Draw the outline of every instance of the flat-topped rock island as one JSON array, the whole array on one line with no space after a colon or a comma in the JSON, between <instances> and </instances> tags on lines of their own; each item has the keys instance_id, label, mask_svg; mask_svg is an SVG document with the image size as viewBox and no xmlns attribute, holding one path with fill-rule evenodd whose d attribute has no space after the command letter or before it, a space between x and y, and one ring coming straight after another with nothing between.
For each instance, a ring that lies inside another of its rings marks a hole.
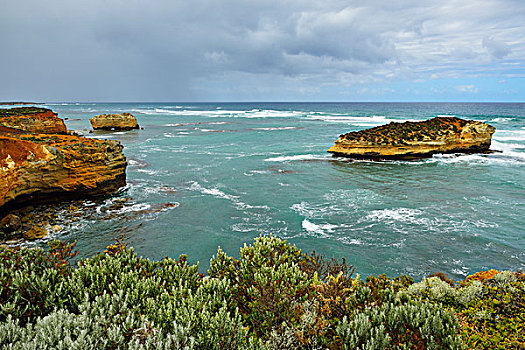
<instances>
[{"instance_id":1,"label":"flat-topped rock island","mask_svg":"<svg viewBox=\"0 0 525 350\"><path fill-rule=\"evenodd\" d=\"M494 127L482 122L462 119L455 117L438 117L420 122L392 123L364 130L351 132L342 135L336 140L334 145L327 151L335 155L359 159L413 159L430 157L434 154L441 153L485 153L489 151L492 136L495 131Z\"/></svg>"},{"instance_id":2,"label":"flat-topped rock island","mask_svg":"<svg viewBox=\"0 0 525 350\"><path fill-rule=\"evenodd\" d=\"M98 115L90 119L91 124L94 130L126 130L139 129L139 126L135 116L129 113L122 113L120 114L106 114Z\"/></svg>"}]
</instances>

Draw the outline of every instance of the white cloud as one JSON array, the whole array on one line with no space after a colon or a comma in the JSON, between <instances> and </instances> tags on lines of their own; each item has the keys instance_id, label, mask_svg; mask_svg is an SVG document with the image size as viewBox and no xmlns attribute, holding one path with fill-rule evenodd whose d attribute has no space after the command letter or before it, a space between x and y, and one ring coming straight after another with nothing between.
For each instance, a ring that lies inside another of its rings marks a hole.
<instances>
[{"instance_id":1,"label":"white cloud","mask_svg":"<svg viewBox=\"0 0 525 350\"><path fill-rule=\"evenodd\" d=\"M455 87L456 90L460 92L467 93L475 93L479 92L479 88L478 88L474 85L470 84L472 85L460 85Z\"/></svg>"}]
</instances>

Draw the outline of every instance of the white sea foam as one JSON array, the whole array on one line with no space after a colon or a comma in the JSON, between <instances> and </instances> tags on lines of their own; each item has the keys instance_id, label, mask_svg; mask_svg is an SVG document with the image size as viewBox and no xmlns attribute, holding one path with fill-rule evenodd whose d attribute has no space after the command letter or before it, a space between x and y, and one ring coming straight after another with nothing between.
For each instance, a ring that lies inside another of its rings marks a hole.
<instances>
[{"instance_id":1,"label":"white sea foam","mask_svg":"<svg viewBox=\"0 0 525 350\"><path fill-rule=\"evenodd\" d=\"M364 244L361 240L352 238L344 237L337 239L344 244L353 245L364 245Z\"/></svg>"},{"instance_id":2,"label":"white sea foam","mask_svg":"<svg viewBox=\"0 0 525 350\"><path fill-rule=\"evenodd\" d=\"M189 188L191 190L197 191L203 194L210 195L219 198L225 199L231 201L235 206L238 210L255 209L259 209L268 210L270 209L267 205L257 206L248 204L243 202L239 200L239 196L228 194L222 191L217 188L206 188L202 186L198 183L194 181L191 184Z\"/></svg>"},{"instance_id":3,"label":"white sea foam","mask_svg":"<svg viewBox=\"0 0 525 350\"><path fill-rule=\"evenodd\" d=\"M309 218L322 218L326 216L330 216L342 210L342 209L335 205L322 204L318 205L314 204L311 204L307 202L303 202L299 203L293 204L290 208L302 216Z\"/></svg>"},{"instance_id":4,"label":"white sea foam","mask_svg":"<svg viewBox=\"0 0 525 350\"><path fill-rule=\"evenodd\" d=\"M129 212L135 212L140 211L147 210L151 208L151 206L150 204L142 203L137 203L139 204L134 204L130 206L125 206L114 212L117 214L121 214Z\"/></svg>"},{"instance_id":5,"label":"white sea foam","mask_svg":"<svg viewBox=\"0 0 525 350\"><path fill-rule=\"evenodd\" d=\"M237 201L238 196L231 195L227 194L216 188L211 188L211 189L203 187L198 183L193 181L189 189L192 190L198 191L204 194L211 195L215 197L226 199L232 201Z\"/></svg>"},{"instance_id":6,"label":"white sea foam","mask_svg":"<svg viewBox=\"0 0 525 350\"><path fill-rule=\"evenodd\" d=\"M160 170L154 170L146 168L147 169L141 168L136 169L134 170L141 173L149 174L148 175L152 176L156 176L162 173L162 171Z\"/></svg>"},{"instance_id":7,"label":"white sea foam","mask_svg":"<svg viewBox=\"0 0 525 350\"><path fill-rule=\"evenodd\" d=\"M449 164L456 163L491 164L519 165L525 163L525 144L500 142L493 139L491 145L491 150L496 151L496 153L490 154L435 154L431 159L418 161L406 162L412 165L436 162Z\"/></svg>"},{"instance_id":8,"label":"white sea foam","mask_svg":"<svg viewBox=\"0 0 525 350\"><path fill-rule=\"evenodd\" d=\"M415 224L423 225L428 223L428 219L420 217L423 213L422 211L417 209L403 208L396 208L394 209L388 209L376 210L372 211L367 215L366 220L371 220L381 222L395 222L393 221Z\"/></svg>"},{"instance_id":9,"label":"white sea foam","mask_svg":"<svg viewBox=\"0 0 525 350\"><path fill-rule=\"evenodd\" d=\"M281 118L296 117L303 116L305 112L295 111L287 111L267 110L254 110L252 111L246 115L246 118Z\"/></svg>"},{"instance_id":10,"label":"white sea foam","mask_svg":"<svg viewBox=\"0 0 525 350\"><path fill-rule=\"evenodd\" d=\"M263 128L254 128L250 130L254 130L269 131L286 130L289 130L304 129L300 127L265 127L267 128L261 127Z\"/></svg>"},{"instance_id":11,"label":"white sea foam","mask_svg":"<svg viewBox=\"0 0 525 350\"><path fill-rule=\"evenodd\" d=\"M311 160L324 160L332 158L329 156L324 156L313 154L304 154L304 155L282 156L270 158L265 159L264 161L269 162L283 162L292 161Z\"/></svg>"},{"instance_id":12,"label":"white sea foam","mask_svg":"<svg viewBox=\"0 0 525 350\"><path fill-rule=\"evenodd\" d=\"M164 137L169 138L176 138L185 137L185 135L189 135L191 133L185 132L179 132L175 135L171 133L164 133Z\"/></svg>"},{"instance_id":13,"label":"white sea foam","mask_svg":"<svg viewBox=\"0 0 525 350\"><path fill-rule=\"evenodd\" d=\"M239 232L243 233L250 232L255 230L255 228L251 227L247 227L246 225L242 224L235 224L233 225L232 226L232 230L236 232Z\"/></svg>"},{"instance_id":14,"label":"white sea foam","mask_svg":"<svg viewBox=\"0 0 525 350\"><path fill-rule=\"evenodd\" d=\"M503 157L508 157L519 160L525 161L525 144L507 143L499 142L493 140L491 145L491 149L500 151L503 153L493 155L492 159L495 159Z\"/></svg>"},{"instance_id":15,"label":"white sea foam","mask_svg":"<svg viewBox=\"0 0 525 350\"><path fill-rule=\"evenodd\" d=\"M271 172L268 170L251 170L247 172L242 173L246 176L253 176L257 174L267 174Z\"/></svg>"},{"instance_id":16,"label":"white sea foam","mask_svg":"<svg viewBox=\"0 0 525 350\"><path fill-rule=\"evenodd\" d=\"M494 140L505 141L525 141L525 130L496 130L495 135L494 133L493 138Z\"/></svg>"},{"instance_id":17,"label":"white sea foam","mask_svg":"<svg viewBox=\"0 0 525 350\"><path fill-rule=\"evenodd\" d=\"M88 135L89 138L100 139L110 139L114 136L106 134L104 135L90 135L92 134Z\"/></svg>"},{"instance_id":18,"label":"white sea foam","mask_svg":"<svg viewBox=\"0 0 525 350\"><path fill-rule=\"evenodd\" d=\"M133 109L132 112L149 115L165 115L188 116L222 117L247 118L268 118L277 117L281 118L302 116L306 113L297 111L262 110L254 109L248 111L242 110L224 110L220 109L208 110L190 110L186 109L178 110L173 110L162 108L155 108L153 109Z\"/></svg>"},{"instance_id":19,"label":"white sea foam","mask_svg":"<svg viewBox=\"0 0 525 350\"><path fill-rule=\"evenodd\" d=\"M382 125L392 122L396 122L400 123L408 121L416 121L418 120L406 119L396 119L388 118L385 116L380 115L368 116L359 116L336 114L323 115L321 114L316 114L314 115L309 115L307 119L319 120L332 123L341 123L350 124L358 126L369 127L375 126Z\"/></svg>"},{"instance_id":20,"label":"white sea foam","mask_svg":"<svg viewBox=\"0 0 525 350\"><path fill-rule=\"evenodd\" d=\"M515 118L499 117L497 118L495 118L490 121L500 123L505 123L514 119Z\"/></svg>"},{"instance_id":21,"label":"white sea foam","mask_svg":"<svg viewBox=\"0 0 525 350\"><path fill-rule=\"evenodd\" d=\"M325 233L321 227L321 226L315 224L306 219L305 218L302 222L302 228L311 233L316 233L324 236L326 234Z\"/></svg>"},{"instance_id":22,"label":"white sea foam","mask_svg":"<svg viewBox=\"0 0 525 350\"><path fill-rule=\"evenodd\" d=\"M305 218L302 222L302 228L311 233L315 233L319 235L326 236L328 236L328 233L333 233L335 229L339 228L340 226L327 223L328 224L319 224L319 225L312 222Z\"/></svg>"}]
</instances>

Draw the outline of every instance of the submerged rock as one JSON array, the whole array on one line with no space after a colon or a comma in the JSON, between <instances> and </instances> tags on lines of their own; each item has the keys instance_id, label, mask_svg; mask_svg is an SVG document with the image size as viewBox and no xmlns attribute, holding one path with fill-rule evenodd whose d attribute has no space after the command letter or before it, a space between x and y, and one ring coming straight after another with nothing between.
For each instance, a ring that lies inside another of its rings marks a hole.
<instances>
[{"instance_id":1,"label":"submerged rock","mask_svg":"<svg viewBox=\"0 0 525 350\"><path fill-rule=\"evenodd\" d=\"M63 120L58 117L56 113L49 109L33 107L19 107L21 108L0 109L0 126L26 132L41 134L66 134L67 130Z\"/></svg>"},{"instance_id":2,"label":"submerged rock","mask_svg":"<svg viewBox=\"0 0 525 350\"><path fill-rule=\"evenodd\" d=\"M495 131L494 127L485 123L452 117L437 117L426 121L418 122L392 123L360 131L347 133L339 137L328 151L334 155L362 159L412 159L429 157L437 153L481 153L489 151L492 135Z\"/></svg>"},{"instance_id":3,"label":"submerged rock","mask_svg":"<svg viewBox=\"0 0 525 350\"><path fill-rule=\"evenodd\" d=\"M24 232L23 237L28 240L33 240L42 238L46 237L48 234L48 230L40 226L34 225L31 229L26 232Z\"/></svg>"},{"instance_id":4,"label":"submerged rock","mask_svg":"<svg viewBox=\"0 0 525 350\"><path fill-rule=\"evenodd\" d=\"M120 114L106 114L98 115L90 119L91 124L94 130L125 130L138 129L139 127L138 123L136 119L132 114L128 113L124 113Z\"/></svg>"}]
</instances>

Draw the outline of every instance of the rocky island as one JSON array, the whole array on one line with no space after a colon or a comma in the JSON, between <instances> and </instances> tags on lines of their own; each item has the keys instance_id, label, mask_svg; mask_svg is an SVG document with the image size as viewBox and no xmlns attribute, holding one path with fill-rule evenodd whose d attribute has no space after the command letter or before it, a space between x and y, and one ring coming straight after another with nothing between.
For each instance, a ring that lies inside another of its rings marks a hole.
<instances>
[{"instance_id":1,"label":"rocky island","mask_svg":"<svg viewBox=\"0 0 525 350\"><path fill-rule=\"evenodd\" d=\"M489 151L492 136L495 131L494 127L482 122L461 119L456 117L438 117L420 122L393 123L360 131L351 132L340 136L328 151L334 155L360 159L413 159L429 157L438 153L483 153Z\"/></svg>"},{"instance_id":2,"label":"rocky island","mask_svg":"<svg viewBox=\"0 0 525 350\"><path fill-rule=\"evenodd\" d=\"M0 219L4 217L10 210L30 205L109 194L126 185L126 159L122 152L123 146L117 141L92 139L78 136L68 135L63 121L51 110L30 107L4 110L0 111ZM0 228L16 226L17 218L10 217Z\"/></svg>"},{"instance_id":3,"label":"rocky island","mask_svg":"<svg viewBox=\"0 0 525 350\"><path fill-rule=\"evenodd\" d=\"M91 124L94 130L125 130L138 129L139 127L138 123L136 119L132 114L128 113L123 113L121 114L106 114L98 115L90 119Z\"/></svg>"}]
</instances>

